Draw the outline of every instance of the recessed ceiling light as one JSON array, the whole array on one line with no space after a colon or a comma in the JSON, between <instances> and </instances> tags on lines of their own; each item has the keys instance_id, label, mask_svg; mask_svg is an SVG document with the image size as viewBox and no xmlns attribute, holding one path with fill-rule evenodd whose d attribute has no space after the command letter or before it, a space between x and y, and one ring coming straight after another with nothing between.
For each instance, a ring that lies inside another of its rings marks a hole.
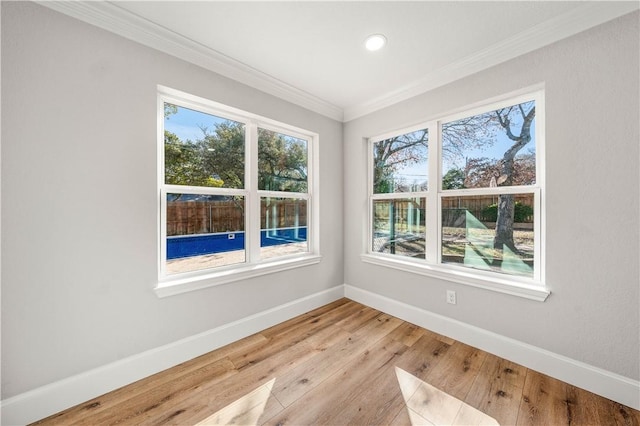
<instances>
[{"instance_id":1,"label":"recessed ceiling light","mask_svg":"<svg viewBox=\"0 0 640 426\"><path fill-rule=\"evenodd\" d=\"M376 51L382 48L386 44L387 40L385 36L381 34L374 34L367 37L365 41L365 46L367 50L372 51Z\"/></svg>"}]
</instances>

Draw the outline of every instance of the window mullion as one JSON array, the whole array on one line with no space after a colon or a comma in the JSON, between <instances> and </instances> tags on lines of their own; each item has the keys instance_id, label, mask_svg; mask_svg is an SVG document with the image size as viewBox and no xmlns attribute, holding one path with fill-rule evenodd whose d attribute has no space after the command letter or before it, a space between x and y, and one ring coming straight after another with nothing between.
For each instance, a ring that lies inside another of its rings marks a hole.
<instances>
[{"instance_id":1,"label":"window mullion","mask_svg":"<svg viewBox=\"0 0 640 426\"><path fill-rule=\"evenodd\" d=\"M161 274L164 275L166 274L166 270L167 252L166 248L167 226L166 220L167 214L167 192L161 186L160 193L160 238L159 242L160 270Z\"/></svg>"},{"instance_id":2,"label":"window mullion","mask_svg":"<svg viewBox=\"0 0 640 426\"><path fill-rule=\"evenodd\" d=\"M367 172L367 193L368 197L367 208L367 217L366 240L363 247L365 253L373 253L373 223L374 219L373 208L373 181L374 177L373 170L374 165L373 150L374 143L372 139L369 139L366 144Z\"/></svg>"},{"instance_id":3,"label":"window mullion","mask_svg":"<svg viewBox=\"0 0 640 426\"><path fill-rule=\"evenodd\" d=\"M441 138L439 122L431 122L428 124L429 134L428 181L428 190L426 203L425 222L426 227L425 234L426 243L425 246L425 254L426 260L430 263L438 263L439 258L439 251L440 225L441 221L439 211L440 173Z\"/></svg>"},{"instance_id":4,"label":"window mullion","mask_svg":"<svg viewBox=\"0 0 640 426\"><path fill-rule=\"evenodd\" d=\"M260 198L258 192L258 125L254 122L249 122L247 126L246 136L245 183L248 193L246 223L245 237L246 263L252 263L257 262L260 257Z\"/></svg>"},{"instance_id":5,"label":"window mullion","mask_svg":"<svg viewBox=\"0 0 640 426\"><path fill-rule=\"evenodd\" d=\"M542 204L540 188L538 188L534 193L534 258L537 263L536 267L534 269L534 280L538 282L542 281L543 250L542 249L544 243L542 239L543 238L542 225L541 202Z\"/></svg>"}]
</instances>

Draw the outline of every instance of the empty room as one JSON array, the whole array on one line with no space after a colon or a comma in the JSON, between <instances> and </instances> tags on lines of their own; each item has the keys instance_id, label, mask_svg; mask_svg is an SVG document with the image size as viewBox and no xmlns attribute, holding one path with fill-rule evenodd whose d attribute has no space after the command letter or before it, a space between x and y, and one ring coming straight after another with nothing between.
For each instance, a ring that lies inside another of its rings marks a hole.
<instances>
[{"instance_id":1,"label":"empty room","mask_svg":"<svg viewBox=\"0 0 640 426\"><path fill-rule=\"evenodd\" d=\"M640 425L640 4L636 1L390 1L188 2L166 1L1 1L1 424L58 424L481 425Z\"/></svg>"}]
</instances>

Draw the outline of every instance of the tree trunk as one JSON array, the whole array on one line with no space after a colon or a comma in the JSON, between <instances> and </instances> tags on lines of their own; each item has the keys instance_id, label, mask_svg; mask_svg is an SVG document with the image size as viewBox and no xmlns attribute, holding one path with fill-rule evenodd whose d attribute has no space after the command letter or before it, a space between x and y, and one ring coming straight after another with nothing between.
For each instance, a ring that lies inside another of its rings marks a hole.
<instances>
[{"instance_id":1,"label":"tree trunk","mask_svg":"<svg viewBox=\"0 0 640 426\"><path fill-rule=\"evenodd\" d=\"M499 196L497 213L497 217L494 241L494 248L502 250L505 244L512 252L516 252L513 236L514 214L514 196L511 194L504 194Z\"/></svg>"},{"instance_id":2,"label":"tree trunk","mask_svg":"<svg viewBox=\"0 0 640 426\"><path fill-rule=\"evenodd\" d=\"M498 120L505 131L508 138L515 142L505 153L503 159L503 168L501 178L504 178L504 186L511 186L513 183L513 178L514 162L516 155L531 139L530 127L535 117L535 106L526 115L521 105L518 105L519 109L523 117L523 121L519 136L514 135L511 130L511 124L508 114L503 117L500 111L496 112ZM499 196L496 226L494 241L494 248L502 250L505 244L512 252L517 253L514 242L513 235L514 215L515 209L514 196L511 194L503 194Z\"/></svg>"}]
</instances>

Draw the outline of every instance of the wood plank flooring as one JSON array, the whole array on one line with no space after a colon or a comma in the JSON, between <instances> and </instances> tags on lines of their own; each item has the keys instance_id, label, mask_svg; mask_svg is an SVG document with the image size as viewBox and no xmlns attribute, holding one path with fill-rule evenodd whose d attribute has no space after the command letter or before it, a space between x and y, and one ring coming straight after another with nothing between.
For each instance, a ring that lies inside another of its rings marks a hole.
<instances>
[{"instance_id":1,"label":"wood plank flooring","mask_svg":"<svg viewBox=\"0 0 640 426\"><path fill-rule=\"evenodd\" d=\"M451 339L437 334L347 299L342 299L224 347L35 423L41 425L185 425L234 424L301 425L319 424L336 425L486 424L519 425L640 425L640 412Z\"/></svg>"}]
</instances>

